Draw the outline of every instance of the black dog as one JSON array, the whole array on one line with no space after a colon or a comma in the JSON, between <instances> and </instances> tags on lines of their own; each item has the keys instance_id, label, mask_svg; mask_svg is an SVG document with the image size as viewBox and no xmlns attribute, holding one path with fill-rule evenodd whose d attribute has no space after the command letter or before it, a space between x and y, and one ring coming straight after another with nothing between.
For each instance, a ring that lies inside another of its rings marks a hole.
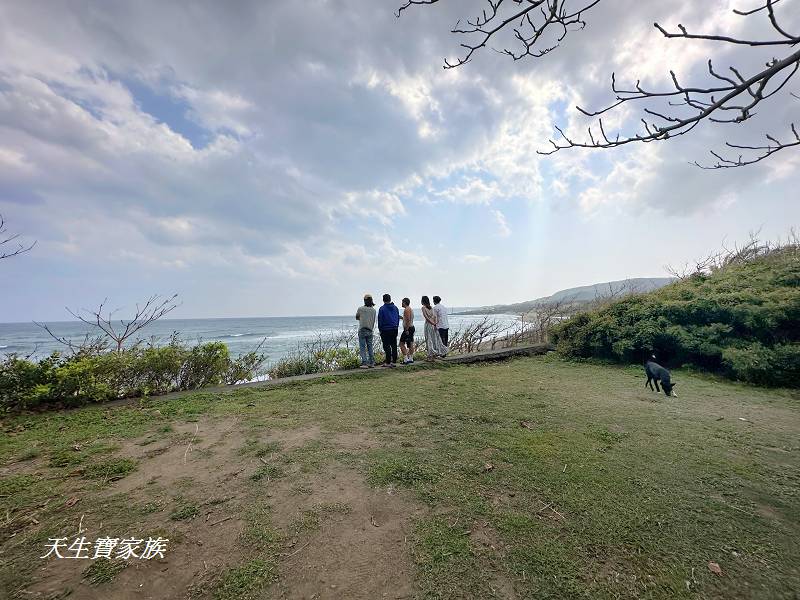
<instances>
[{"instance_id":1,"label":"black dog","mask_svg":"<svg viewBox=\"0 0 800 600\"><path fill-rule=\"evenodd\" d=\"M655 391L659 392L659 380L666 396L678 397L672 390L676 384L671 382L670 374L668 370L655 362L655 355L650 358L652 359L645 362L644 367L647 377L645 387L649 386L652 391L655 382Z\"/></svg>"}]
</instances>

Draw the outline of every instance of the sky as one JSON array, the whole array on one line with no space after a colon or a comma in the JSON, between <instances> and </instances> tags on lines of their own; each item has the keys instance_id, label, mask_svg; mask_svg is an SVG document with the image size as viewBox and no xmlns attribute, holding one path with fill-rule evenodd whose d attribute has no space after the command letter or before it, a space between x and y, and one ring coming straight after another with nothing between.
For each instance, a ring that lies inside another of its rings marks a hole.
<instances>
[{"instance_id":1,"label":"sky","mask_svg":"<svg viewBox=\"0 0 800 600\"><path fill-rule=\"evenodd\" d=\"M688 163L710 159L709 149L724 150L724 141L753 142L767 133L783 137L800 112L800 77L744 124L723 126L706 123L684 138L611 150L569 150L541 157L557 123L580 136L586 125L573 106L601 107L611 101L610 80L668 88L670 68L686 83L705 83L706 60L754 73L775 51L662 38L651 23L746 35L768 33L763 16L737 17L730 9L756 7L754 1L604 0L584 15L588 24L543 58L515 61L488 50L458 69L442 70L443 58L458 56L461 39L448 32L459 18L475 15L484 1L447 0L394 15L400 0L138 1L0 0L0 210L10 232L37 244L30 253L0 262L0 322L70 319L65 309L94 308L105 298L122 312L153 294L179 294L181 305L171 316L182 318L349 314L365 292L401 297L439 294L450 306L475 306L524 301L570 287L622 278L666 276L665 265L677 265L748 237L753 229L773 240L800 223L800 150L787 150L760 164L740 169L707 172ZM642 113L632 106L609 117L606 126L633 133ZM785 25L800 28L799 0L780 3Z\"/></svg>"}]
</instances>

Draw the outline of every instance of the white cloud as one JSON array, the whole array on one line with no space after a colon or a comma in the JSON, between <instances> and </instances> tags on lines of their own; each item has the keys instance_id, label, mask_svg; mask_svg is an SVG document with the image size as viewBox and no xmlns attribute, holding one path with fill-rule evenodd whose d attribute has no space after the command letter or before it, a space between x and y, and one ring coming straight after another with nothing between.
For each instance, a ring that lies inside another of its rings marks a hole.
<instances>
[{"instance_id":1,"label":"white cloud","mask_svg":"<svg viewBox=\"0 0 800 600\"><path fill-rule=\"evenodd\" d=\"M394 218L407 214L402 201L397 193L372 190L367 192L349 192L345 194L345 200L343 206L335 213L340 216L373 217L385 225L391 224Z\"/></svg>"},{"instance_id":2,"label":"white cloud","mask_svg":"<svg viewBox=\"0 0 800 600\"><path fill-rule=\"evenodd\" d=\"M684 23L692 30L718 30L750 22L727 14L731 2L692 3L685 0L604 2L587 14L588 26L543 59L517 62L487 51L459 69L442 71L439 60L457 50L458 38L447 33L465 7L456 2L418 8L398 20L384 3L365 3L356 10L331 1L316 3L314 20L300 3L238 2L235 7L212 4L194 12L182 4L144 0L134 3L4 3L0 8L0 208L35 240L41 273L73 272L75 279L99 280L105 260L121 261L130 270L125 280L148 282L174 270L202 282L208 269L246 285L325 284L320 294L365 276L379 281L390 273L415 281L429 272L457 282L460 265L490 262L488 246L463 247L462 230L495 233L521 253L537 241L505 216L533 213L574 225L612 216L659 218L724 212L752 205L754 221L763 217L761 184L795 188L798 154L790 150L748 170L709 174L686 164L725 144L784 134L798 104L777 99L751 123L731 128L701 127L685 138L610 152L564 151L550 157L539 157L556 122L581 135L587 123L572 106L600 107L613 97L607 85L614 69L620 81L664 84L670 66L686 81L701 80L707 55L724 64L739 64L742 49L661 39L651 22ZM607 127L629 132L638 127L638 106L609 115ZM458 226L434 234L423 227L446 213L458 215ZM213 306L232 303L222 289L198 300ZM520 287L510 266L496 272ZM21 294L15 304L21 312L27 303Z\"/></svg>"},{"instance_id":3,"label":"white cloud","mask_svg":"<svg viewBox=\"0 0 800 600\"><path fill-rule=\"evenodd\" d=\"M423 75L410 76L404 73L396 77L389 76L374 69L370 69L369 73L360 73L354 78L354 82L363 83L370 89L381 87L401 102L405 109L417 124L417 130L420 138L433 138L439 133L439 123L442 119L441 108L433 90L435 81L432 77ZM452 81L458 78L458 73L448 74L447 79Z\"/></svg>"},{"instance_id":4,"label":"white cloud","mask_svg":"<svg viewBox=\"0 0 800 600\"><path fill-rule=\"evenodd\" d=\"M202 90L185 85L174 87L173 92L176 96L189 102L192 107L189 116L210 130L217 131L228 129L240 136L252 135L253 131L247 123L248 114L254 107L253 103L239 95L216 89L208 90Z\"/></svg>"},{"instance_id":5,"label":"white cloud","mask_svg":"<svg viewBox=\"0 0 800 600\"><path fill-rule=\"evenodd\" d=\"M659 164L662 160L661 155L662 149L656 145L650 144L636 151L615 157L613 165L604 178L584 190L578 197L580 208L587 213L597 211L604 207L612 207L618 210L640 201L643 189L655 176Z\"/></svg>"},{"instance_id":6,"label":"white cloud","mask_svg":"<svg viewBox=\"0 0 800 600\"><path fill-rule=\"evenodd\" d=\"M508 224L507 220L505 216L501 211L497 210L492 210L491 213L495 220L497 227L497 234L501 237L508 237L511 235L512 231Z\"/></svg>"},{"instance_id":7,"label":"white cloud","mask_svg":"<svg viewBox=\"0 0 800 600\"><path fill-rule=\"evenodd\" d=\"M495 200L505 196L497 182L487 182L478 177L472 177L458 185L453 186L440 190L431 189L429 197L445 199L450 202L471 205L489 205Z\"/></svg>"}]
</instances>

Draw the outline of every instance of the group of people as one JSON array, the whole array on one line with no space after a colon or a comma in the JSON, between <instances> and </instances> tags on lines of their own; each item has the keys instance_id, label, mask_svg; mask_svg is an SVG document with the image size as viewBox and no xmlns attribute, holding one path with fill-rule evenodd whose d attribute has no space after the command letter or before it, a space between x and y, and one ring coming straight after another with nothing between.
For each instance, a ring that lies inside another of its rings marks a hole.
<instances>
[{"instance_id":1,"label":"group of people","mask_svg":"<svg viewBox=\"0 0 800 600\"><path fill-rule=\"evenodd\" d=\"M361 364L360 368L371 368L375 366L373 347L373 340L376 320L385 356L384 367L396 367L398 358L398 336L402 325L399 347L403 357L403 364L410 364L414 362L414 338L415 334L414 315L409 298L402 298L403 313L401 318L399 308L393 303L390 294L383 294L383 304L377 311L371 294L365 294L363 306L358 308L355 317L359 322L358 336ZM424 334L428 359L443 358L448 353L449 329L447 311L439 296L433 296L433 306L428 296L421 296L421 312L425 322Z\"/></svg>"}]
</instances>

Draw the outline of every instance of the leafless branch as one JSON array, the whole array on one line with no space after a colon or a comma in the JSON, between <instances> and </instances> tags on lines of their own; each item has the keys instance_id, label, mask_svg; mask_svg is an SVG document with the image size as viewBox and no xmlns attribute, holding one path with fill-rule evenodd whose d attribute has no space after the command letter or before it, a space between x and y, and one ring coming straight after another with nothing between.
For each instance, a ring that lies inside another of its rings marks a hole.
<instances>
[{"instance_id":1,"label":"leafless branch","mask_svg":"<svg viewBox=\"0 0 800 600\"><path fill-rule=\"evenodd\" d=\"M7 230L5 226L5 222L1 213L0 216L0 260L13 257L29 251L36 245L36 242L26 245L17 241L20 237L20 234L7 235ZM13 250L8 250L5 248L10 248L15 246ZM10 246L5 245L10 244Z\"/></svg>"},{"instance_id":2,"label":"leafless branch","mask_svg":"<svg viewBox=\"0 0 800 600\"><path fill-rule=\"evenodd\" d=\"M576 2L571 0L487 0L488 8L473 17L458 21L450 33L463 36L467 41L461 43L462 55L453 61L445 58L443 68L450 69L464 65L472 59L476 52L488 47L494 38L503 30L511 29L517 46L513 48L490 48L517 61L526 57L541 57L558 47L570 31L583 29L586 25L582 15L598 4L601 0L584 0L575 7ZM399 18L401 13L412 6L436 4L441 0L407 0L398 10L396 14ZM504 5L512 8L506 11Z\"/></svg>"},{"instance_id":3,"label":"leafless branch","mask_svg":"<svg viewBox=\"0 0 800 600\"><path fill-rule=\"evenodd\" d=\"M41 328L56 341L66 346L72 355L95 355L107 351L109 346L109 341L104 336L100 335L85 334L82 339L76 341L71 339L66 336L60 336L53 331L48 324L34 321L34 324Z\"/></svg>"},{"instance_id":4,"label":"leafless branch","mask_svg":"<svg viewBox=\"0 0 800 600\"><path fill-rule=\"evenodd\" d=\"M74 311L69 308L65 309L73 316L82 322L94 328L99 329L101 333L97 335L86 334L82 342L75 343L64 336L57 335L45 324L35 323L46 331L51 337L70 348L73 352L90 353L96 353L106 351L110 345L117 352L121 351L128 340L138 332L155 321L163 317L180 305L176 302L177 293L172 296L164 299L157 295L152 296L142 305L137 304L134 316L130 319L115 319L114 315L119 309L108 311L106 307L107 299L102 302L98 309Z\"/></svg>"},{"instance_id":5,"label":"leafless branch","mask_svg":"<svg viewBox=\"0 0 800 600\"><path fill-rule=\"evenodd\" d=\"M539 152L546 155L568 147L597 148L612 148L635 142L662 141L691 132L702 120L717 123L741 123L753 117L757 106L783 89L800 69L800 50L795 49L800 42L800 35L789 35L779 24L773 8L776 0L767 0L762 8L767 10L772 26L779 34L778 39L760 40L749 40L720 35L692 34L680 23L677 32L670 32L656 22L655 26L666 38L699 39L752 46L776 46L787 47L788 53L784 57L771 59L762 70L745 78L735 66L730 66L727 75L715 70L712 61L708 60L708 77L716 84L703 87L681 85L676 74L670 70L673 89L664 91L645 90L638 80L632 89L620 88L612 73L612 90L615 94L615 102L601 110L589 111L577 106L579 111L588 116L599 116L625 103L667 98L675 98L679 102L669 102L670 111L660 112L645 107L646 117L641 120L644 131L630 136L615 135L612 139L606 135L601 117L596 126L602 135L598 136L589 129L589 141L576 141L556 127L562 138L562 142L551 141L552 149ZM749 159L741 155L734 159L726 158L713 151L716 162L707 167L693 160L695 166L710 169L738 167L758 162L785 148L800 145L795 123L790 126L795 141L781 142L767 134L768 145L746 145L727 143L728 148L751 150L758 154ZM675 107L689 108L689 115L676 111ZM747 11L748 16L760 11Z\"/></svg>"},{"instance_id":6,"label":"leafless branch","mask_svg":"<svg viewBox=\"0 0 800 600\"><path fill-rule=\"evenodd\" d=\"M789 251L797 253L800 249L800 240L796 231L793 227L789 232L787 238L774 241L762 239L760 229L749 233L747 241L740 243L734 243L731 248L724 239L721 245L721 249L688 263L678 268L669 265L665 268L669 273L681 279L711 274L719 270L734 264L744 264L777 251L785 252Z\"/></svg>"},{"instance_id":7,"label":"leafless branch","mask_svg":"<svg viewBox=\"0 0 800 600\"><path fill-rule=\"evenodd\" d=\"M448 346L451 352L456 353L467 353L479 350L483 344L487 344L492 348L510 331L511 325L489 316L484 316L483 318L467 325L451 334Z\"/></svg>"},{"instance_id":8,"label":"leafless branch","mask_svg":"<svg viewBox=\"0 0 800 600\"><path fill-rule=\"evenodd\" d=\"M794 139L787 142L783 142L768 134L765 136L768 142L766 145L744 145L725 143L729 148L755 151L755 153L745 159L744 154L739 154L737 158L727 158L714 151L709 152L718 160L710 165L703 165L695 161L693 164L704 169L712 169L733 168L756 163L761 161L784 149L796 146L800 146L800 136L795 124L793 122L790 127Z\"/></svg>"},{"instance_id":9,"label":"leafless branch","mask_svg":"<svg viewBox=\"0 0 800 600\"><path fill-rule=\"evenodd\" d=\"M567 148L615 148L629 144L664 141L689 133L702 122L721 124L740 124L755 116L757 107L783 90L795 77L800 67L800 33L791 33L783 26L774 8L781 0L763 0L763 4L751 10L733 10L736 14L745 17L766 13L773 33L764 39L747 39L723 34L690 32L682 23L673 32L654 22L654 26L666 39L701 40L758 48L773 48L781 54L770 59L761 70L746 75L733 64L725 71L718 71L708 59L707 85L691 86L682 84L674 71L670 71L672 88L664 90L645 89L639 80L632 87L618 86L615 73L610 79L615 100L604 108L593 110L576 107L583 115L599 118L589 129L584 140L577 139L557 125L558 141L550 139L551 149L538 151L545 156ZM487 47L502 30L512 30L516 46L495 50L514 59L543 56L558 46L570 30L581 29L587 25L582 16L600 2L585 0L576 7L568 0L487 0L488 8L462 25L460 20L451 31L468 39L460 45L465 52L455 62L445 61L444 68L459 67L470 61L475 53ZM795 122L788 125L794 138L783 142L768 134L765 145L727 144L728 149L747 151L735 158L727 158L712 151L716 161L709 166L692 161L695 166L710 169L739 167L759 162L783 149L800 146ZM666 101L668 109L662 110L648 106L642 107L641 131L630 135L607 133L602 116L624 104L650 103L655 100ZM397 15L414 5L436 4L442 0L407 0L399 9ZM555 35L544 36L547 31Z\"/></svg>"},{"instance_id":10,"label":"leafless branch","mask_svg":"<svg viewBox=\"0 0 800 600\"><path fill-rule=\"evenodd\" d=\"M551 139L552 150L538 152L545 155L570 147L595 148L612 148L635 142L645 142L662 141L688 133L702 121L707 120L717 123L741 123L754 116L754 108L784 87L800 68L800 49L783 59L770 61L765 69L745 79L734 67L730 68L736 79L726 77L715 72L711 60L707 61L709 73L714 79L725 81L725 85L702 88L684 86L679 83L675 73L671 72L674 90L663 92L646 91L637 80L634 90L617 88L615 76L612 74L612 89L616 95L616 102L600 110L589 111L577 106L579 111L588 116L599 116L625 103L656 98L673 97L682 98L682 102L670 106L686 106L696 111L688 116L665 115L646 108L645 113L654 119L642 119L644 132L625 137L618 134L613 138L606 136L601 117L597 126L600 131L600 136L593 135L590 128L590 140L586 142L575 141L560 128L556 127L564 142L559 144ZM724 111L735 111L735 116L723 118L714 116ZM779 84L768 90L767 86L782 74ZM746 93L750 98L744 101L737 100ZM750 164L744 160L739 164ZM790 128L795 131L793 123Z\"/></svg>"}]
</instances>

